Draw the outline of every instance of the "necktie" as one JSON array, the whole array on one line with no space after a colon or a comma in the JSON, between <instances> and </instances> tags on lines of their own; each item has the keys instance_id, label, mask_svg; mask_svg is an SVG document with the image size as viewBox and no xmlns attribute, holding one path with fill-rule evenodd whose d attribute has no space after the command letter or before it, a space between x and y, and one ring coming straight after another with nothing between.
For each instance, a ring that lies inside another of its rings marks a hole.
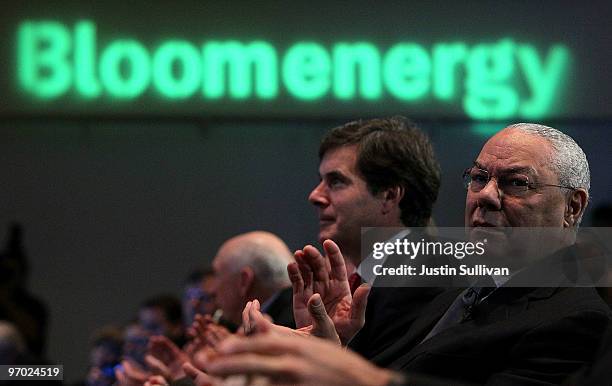
<instances>
[{"instance_id":1,"label":"necktie","mask_svg":"<svg viewBox=\"0 0 612 386\"><path fill-rule=\"evenodd\" d=\"M471 319L475 309L480 303L496 289L495 283L491 277L487 276L480 279L471 287L461 293L450 306L446 312L436 324L422 342L423 342L436 335L442 331L448 328Z\"/></svg>"},{"instance_id":2,"label":"necktie","mask_svg":"<svg viewBox=\"0 0 612 386\"><path fill-rule=\"evenodd\" d=\"M352 274L351 274L348 279L351 294L355 294L354 293L359 286L363 283L361 276L356 272Z\"/></svg>"},{"instance_id":3,"label":"necktie","mask_svg":"<svg viewBox=\"0 0 612 386\"><path fill-rule=\"evenodd\" d=\"M473 287L469 288L467 292L462 297L462 301L465 307L461 322L469 320L472 318L475 307L479 304L496 289L493 282L493 286L483 286Z\"/></svg>"}]
</instances>

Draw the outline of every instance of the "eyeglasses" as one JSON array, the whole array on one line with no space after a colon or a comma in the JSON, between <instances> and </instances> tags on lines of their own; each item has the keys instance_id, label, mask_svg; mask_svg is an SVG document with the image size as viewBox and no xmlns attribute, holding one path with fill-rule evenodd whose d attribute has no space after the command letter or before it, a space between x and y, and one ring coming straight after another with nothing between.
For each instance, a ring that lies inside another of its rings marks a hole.
<instances>
[{"instance_id":1,"label":"eyeglasses","mask_svg":"<svg viewBox=\"0 0 612 386\"><path fill-rule=\"evenodd\" d=\"M498 187L505 195L518 196L525 194L528 190L546 186L563 188L568 189L575 190L574 187L551 184L543 184L530 182L528 176L525 175L512 173L513 174L503 175L495 177ZM469 189L473 192L478 192L485 188L490 181L491 177L488 171L477 167L472 167L465 170L463 174L464 188Z\"/></svg>"}]
</instances>

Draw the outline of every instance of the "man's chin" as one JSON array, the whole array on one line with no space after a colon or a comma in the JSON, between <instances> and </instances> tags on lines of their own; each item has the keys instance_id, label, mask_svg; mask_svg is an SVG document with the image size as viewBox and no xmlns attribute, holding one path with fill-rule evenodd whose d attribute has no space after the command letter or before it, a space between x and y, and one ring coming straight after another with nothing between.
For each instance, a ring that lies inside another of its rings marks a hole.
<instances>
[{"instance_id":1,"label":"man's chin","mask_svg":"<svg viewBox=\"0 0 612 386\"><path fill-rule=\"evenodd\" d=\"M336 232L331 229L327 228L319 231L319 236L318 234L319 242L322 243L326 240L329 239L336 241Z\"/></svg>"}]
</instances>

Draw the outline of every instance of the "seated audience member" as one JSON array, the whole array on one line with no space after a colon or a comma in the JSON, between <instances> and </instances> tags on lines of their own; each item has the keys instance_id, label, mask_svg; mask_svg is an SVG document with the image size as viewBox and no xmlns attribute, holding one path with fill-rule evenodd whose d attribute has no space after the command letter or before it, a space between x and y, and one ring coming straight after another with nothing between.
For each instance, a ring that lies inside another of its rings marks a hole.
<instances>
[{"instance_id":1,"label":"seated audience member","mask_svg":"<svg viewBox=\"0 0 612 386\"><path fill-rule=\"evenodd\" d=\"M113 385L115 382L115 376L114 371L116 366L120 364L123 347L123 330L112 326L106 326L95 332L92 342L90 356L90 367L85 384L89 386L100 386Z\"/></svg>"},{"instance_id":2,"label":"seated audience member","mask_svg":"<svg viewBox=\"0 0 612 386\"><path fill-rule=\"evenodd\" d=\"M0 365L7 366L13 365L16 366L41 365L49 365L50 363L29 352L26 341L21 334L15 325L5 320L0 320ZM0 381L0 385L7 386L20 386L25 384L29 384L27 380L19 379L13 379L5 378ZM34 383L41 386L52 385L61 385L63 381L55 380L38 380ZM7 370L5 369L3 374L6 378Z\"/></svg>"},{"instance_id":3,"label":"seated audience member","mask_svg":"<svg viewBox=\"0 0 612 386\"><path fill-rule=\"evenodd\" d=\"M27 354L27 348L23 338L15 326L11 323L4 320L0 320L0 364L4 365L21 364L22 360Z\"/></svg>"},{"instance_id":4,"label":"seated audience member","mask_svg":"<svg viewBox=\"0 0 612 386\"><path fill-rule=\"evenodd\" d=\"M124 359L119 366L115 366L116 386L131 386L154 382L158 384L170 384L174 385L193 384L185 374L183 367L186 363L202 369L216 352L216 348L220 342L231 335L227 329L213 322L209 316L196 315L195 320L191 328L194 332L191 340L182 350L168 338L162 335L149 336L145 334L144 348L141 341L134 341L131 350L124 349ZM136 324L137 329L132 330L136 333L144 331ZM142 357L140 361L135 360L135 356Z\"/></svg>"},{"instance_id":5,"label":"seated audience member","mask_svg":"<svg viewBox=\"0 0 612 386\"><path fill-rule=\"evenodd\" d=\"M148 299L141 305L138 316L140 324L149 335L163 335L167 337L180 347L186 343L186 339L182 319L182 308L181 301L173 295L162 294Z\"/></svg>"},{"instance_id":6,"label":"seated audience member","mask_svg":"<svg viewBox=\"0 0 612 386\"><path fill-rule=\"evenodd\" d=\"M114 372L117 386L127 386L142 385L151 374L146 363L146 359L148 347L151 336L151 332L144 328L139 321L136 320L129 323L125 328L123 338L122 359L119 366L114 367Z\"/></svg>"},{"instance_id":7,"label":"seated audience member","mask_svg":"<svg viewBox=\"0 0 612 386\"><path fill-rule=\"evenodd\" d=\"M115 366L116 386L128 386L148 384L194 385L183 369L186 364L196 368L203 368L216 354L218 345L232 334L226 328L220 325L207 315L203 316L198 314L189 329L194 332L190 335L192 339L181 349L169 339L162 335L152 336L147 339L148 344L145 348L140 347L144 365L140 364L124 353L124 359L120 366ZM264 319L269 323L269 319Z\"/></svg>"},{"instance_id":8,"label":"seated audience member","mask_svg":"<svg viewBox=\"0 0 612 386\"><path fill-rule=\"evenodd\" d=\"M265 375L275 382L324 385L451 384L536 385L561 383L571 374L590 363L611 320L610 311L593 288L568 287L562 280L559 287L513 287L512 282L531 272L529 266L514 276L493 283L486 287L446 290L427 305L407 331L393 342L396 352L402 352L389 366L402 374L380 369L348 352L344 352L325 342L278 334L275 329L264 335L223 342L219 350L221 355L206 368L212 375L253 374ZM535 124L517 124L506 127L487 142L472 166L466 172L467 188L465 224L468 229L475 230L480 227L541 227L567 229L570 236L550 249L548 259L573 255L576 232L587 205L590 182L589 169L585 154L572 138L552 128ZM333 304L328 287L317 285L326 308ZM326 253L340 253L332 242L326 242ZM469 302L464 301L469 294L474 294ZM331 275L333 262L327 266ZM191 371L190 375L197 377L198 373Z\"/></svg>"},{"instance_id":9,"label":"seated audience member","mask_svg":"<svg viewBox=\"0 0 612 386\"><path fill-rule=\"evenodd\" d=\"M183 322L185 326L190 326L194 321L195 314L206 315L213 315L215 308L213 296L214 284L214 274L212 269L199 269L190 273L185 283L184 287L182 303L183 315Z\"/></svg>"},{"instance_id":10,"label":"seated audience member","mask_svg":"<svg viewBox=\"0 0 612 386\"><path fill-rule=\"evenodd\" d=\"M25 341L30 355L37 356L39 360L44 361L47 329L48 313L45 303L28 290L29 265L23 242L23 231L21 225L14 223L10 228L6 247L0 256L0 319L11 321L18 329Z\"/></svg>"},{"instance_id":11,"label":"seated audience member","mask_svg":"<svg viewBox=\"0 0 612 386\"><path fill-rule=\"evenodd\" d=\"M440 292L440 288L383 288L374 286L369 294L366 288L358 288L361 283L374 284L374 278L370 271L362 268L361 243L361 227L424 227L430 223L433 206L437 198L440 181L439 166L428 138L418 127L404 117L386 118L354 121L332 129L323 137L319 150L319 174L321 181L309 195L309 201L317 208L319 220L319 241L327 248L326 240L333 240L341 249L350 283L346 285L346 278L332 275L329 285L337 299L342 299L343 306L329 315L337 321L338 331L342 342L369 359L381 365L387 364L394 357L385 349L413 322L421 308ZM304 327L310 324L306 306L310 292L301 290L305 281L300 277L298 266L304 266L305 261L318 254L314 247L308 246L295 254L298 264L289 267L296 295L294 302L297 327ZM344 317L350 315L359 320L367 299L365 324L356 337L355 322ZM405 231L403 233L386 235L391 240L421 238L415 232ZM318 276L319 270L312 273ZM348 307L350 312L342 311Z\"/></svg>"},{"instance_id":12,"label":"seated audience member","mask_svg":"<svg viewBox=\"0 0 612 386\"><path fill-rule=\"evenodd\" d=\"M241 324L243 310L248 300L259 299L262 304L262 311L270 317L277 324L290 327L295 327L292 309L292 289L286 270L287 264L293 261L293 257L285 243L278 237L268 232L256 231L236 236L226 241L219 249L213 261L213 268L215 275L214 297L217 305L222 311L224 319L237 326Z\"/></svg>"},{"instance_id":13,"label":"seated audience member","mask_svg":"<svg viewBox=\"0 0 612 386\"><path fill-rule=\"evenodd\" d=\"M187 342L183 329L181 301L173 295L162 294L150 298L144 301L140 307L138 315L138 321L130 323L126 328L124 336L123 359L120 366L114 370L118 385L126 385L143 384L151 374L150 361L147 361L152 340L162 338L178 350Z\"/></svg>"},{"instance_id":14,"label":"seated audience member","mask_svg":"<svg viewBox=\"0 0 612 386\"><path fill-rule=\"evenodd\" d=\"M145 360L149 339L151 335L143 328L139 322L133 321L127 325L124 331L123 339L122 358L137 364L141 367L146 367Z\"/></svg>"}]
</instances>

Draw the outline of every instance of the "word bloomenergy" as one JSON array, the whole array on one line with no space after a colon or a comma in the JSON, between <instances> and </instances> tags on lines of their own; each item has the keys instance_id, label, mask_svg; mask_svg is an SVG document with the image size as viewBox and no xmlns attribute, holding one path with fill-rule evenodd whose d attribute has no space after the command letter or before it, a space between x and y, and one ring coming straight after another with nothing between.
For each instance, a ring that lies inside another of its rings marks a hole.
<instances>
[{"instance_id":1,"label":"word bloomenergy","mask_svg":"<svg viewBox=\"0 0 612 386\"><path fill-rule=\"evenodd\" d=\"M326 46L314 41L302 41L291 44L282 52L266 41L211 40L197 43L177 39L162 41L152 48L133 38L103 39L106 45L99 47L97 26L93 21L83 20L75 23L73 28L56 21L27 21L19 24L17 34L17 72L19 85L26 93L42 99L57 99L70 93L84 99L108 98L132 101L151 91L163 98L176 100L195 98L210 101L226 98L238 100L276 100L282 96L303 101L315 101L327 98L348 101L357 99L376 100L391 98L408 103L460 103L468 116L475 119L499 119L513 116L535 118L546 116L556 104L570 63L570 52L564 45L554 44L543 54L533 45L506 38L495 42L470 45L460 41L435 43L429 48L413 42L397 42L384 51L367 41L339 42Z\"/></svg>"}]
</instances>

